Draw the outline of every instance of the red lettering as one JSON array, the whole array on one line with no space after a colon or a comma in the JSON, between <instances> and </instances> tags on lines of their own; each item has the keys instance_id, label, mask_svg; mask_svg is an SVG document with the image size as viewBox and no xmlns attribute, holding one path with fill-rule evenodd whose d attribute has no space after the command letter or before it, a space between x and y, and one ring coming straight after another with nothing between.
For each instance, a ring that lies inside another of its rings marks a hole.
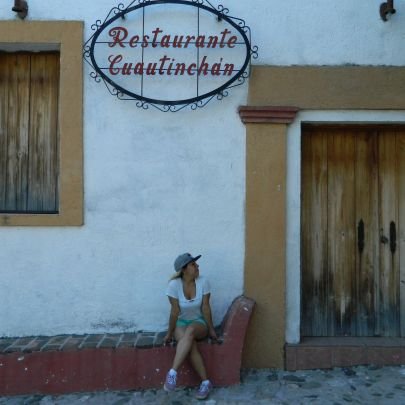
<instances>
[{"instance_id":1,"label":"red lettering","mask_svg":"<svg viewBox=\"0 0 405 405\"><path fill-rule=\"evenodd\" d=\"M230 48L234 48L235 45L237 41L237 37L236 36L232 36L228 41L228 47Z\"/></svg>"},{"instance_id":2,"label":"red lettering","mask_svg":"<svg viewBox=\"0 0 405 405\"><path fill-rule=\"evenodd\" d=\"M187 70L187 73L190 75L194 75L195 73L195 69L196 71L197 65L195 63L191 63L193 64L190 64Z\"/></svg>"},{"instance_id":3,"label":"red lettering","mask_svg":"<svg viewBox=\"0 0 405 405\"><path fill-rule=\"evenodd\" d=\"M161 64L159 70L159 74L162 75L164 74L164 69L165 71L164 67L165 63L171 59L165 55L165 56L158 60L162 63Z\"/></svg>"},{"instance_id":4,"label":"red lettering","mask_svg":"<svg viewBox=\"0 0 405 405\"><path fill-rule=\"evenodd\" d=\"M148 75L155 75L156 73L156 71L157 63L149 63L147 68L146 73Z\"/></svg>"},{"instance_id":5,"label":"red lettering","mask_svg":"<svg viewBox=\"0 0 405 405\"><path fill-rule=\"evenodd\" d=\"M110 42L108 46L113 47L117 44L124 48L126 46L122 43L127 37L128 36L128 32L126 28L122 27L115 27L110 29L109 34L112 38L114 42Z\"/></svg>"},{"instance_id":6,"label":"red lettering","mask_svg":"<svg viewBox=\"0 0 405 405\"><path fill-rule=\"evenodd\" d=\"M162 48L169 48L170 46L170 35L164 35L162 38L162 39L160 43Z\"/></svg>"},{"instance_id":7,"label":"red lettering","mask_svg":"<svg viewBox=\"0 0 405 405\"><path fill-rule=\"evenodd\" d=\"M223 57L217 59L216 63L211 64L208 56L203 56L199 62L190 64L184 63L176 63L176 59L170 57L165 55L156 63L149 62L148 66L138 60L127 62L122 54L110 55L108 58L109 65L107 69L110 75L129 75L133 74L138 75L161 75L174 76L174 75L205 76L209 75L216 76L231 76L235 69L235 64L223 63ZM151 32L154 35L135 35L127 39L129 36L128 30L123 27L117 26L110 29L108 33L111 39L108 43L109 47L113 47L117 46L124 48L128 45L132 48L140 47L145 48L151 45L154 49L158 47L165 48L188 48L189 46L195 48L222 48L226 47L234 49L238 42L238 36L232 34L230 30L226 28L220 33L220 36L190 35L163 35L163 30L157 27Z\"/></svg>"},{"instance_id":8,"label":"red lettering","mask_svg":"<svg viewBox=\"0 0 405 405\"><path fill-rule=\"evenodd\" d=\"M197 37L196 43L196 47L199 48L204 48L205 46L205 36L201 36L201 35Z\"/></svg>"},{"instance_id":9,"label":"red lettering","mask_svg":"<svg viewBox=\"0 0 405 405\"><path fill-rule=\"evenodd\" d=\"M223 75L226 75L231 76L234 69L234 64L225 64L225 67Z\"/></svg>"},{"instance_id":10,"label":"red lettering","mask_svg":"<svg viewBox=\"0 0 405 405\"><path fill-rule=\"evenodd\" d=\"M142 75L143 73L143 63L137 63L134 69L134 73L137 74Z\"/></svg>"},{"instance_id":11,"label":"red lettering","mask_svg":"<svg viewBox=\"0 0 405 405\"><path fill-rule=\"evenodd\" d=\"M184 75L184 74L186 67L185 63L178 63L176 68L175 75Z\"/></svg>"},{"instance_id":12,"label":"red lettering","mask_svg":"<svg viewBox=\"0 0 405 405\"><path fill-rule=\"evenodd\" d=\"M221 65L223 58L220 58L220 63L217 63L213 64L211 71L211 74L214 76L220 76L221 72L220 74Z\"/></svg>"},{"instance_id":13,"label":"red lettering","mask_svg":"<svg viewBox=\"0 0 405 405\"><path fill-rule=\"evenodd\" d=\"M142 45L143 49L144 48L148 47L148 43L149 37L148 35L144 35Z\"/></svg>"},{"instance_id":14,"label":"red lettering","mask_svg":"<svg viewBox=\"0 0 405 405\"><path fill-rule=\"evenodd\" d=\"M230 31L226 28L225 30L221 32L222 36L220 43L220 47L223 48L225 47L225 37L232 32Z\"/></svg>"},{"instance_id":15,"label":"red lettering","mask_svg":"<svg viewBox=\"0 0 405 405\"><path fill-rule=\"evenodd\" d=\"M216 36L209 36L209 40L208 43L207 48L216 48L218 41L218 37Z\"/></svg>"},{"instance_id":16,"label":"red lettering","mask_svg":"<svg viewBox=\"0 0 405 405\"><path fill-rule=\"evenodd\" d=\"M124 63L123 67L122 68L122 75L129 75L131 74L132 64L133 63Z\"/></svg>"},{"instance_id":17,"label":"red lettering","mask_svg":"<svg viewBox=\"0 0 405 405\"><path fill-rule=\"evenodd\" d=\"M159 33L163 33L163 29L162 31L161 29L157 27L156 29L151 32L154 34L154 35L152 43L152 47L156 48L158 44L157 43L157 38Z\"/></svg>"},{"instance_id":18,"label":"red lettering","mask_svg":"<svg viewBox=\"0 0 405 405\"><path fill-rule=\"evenodd\" d=\"M163 34L163 30L158 27L152 31L153 36L151 43L153 48L160 46L164 48L168 48L171 46L174 48L188 48L195 40L195 46L198 48L216 48L218 45L222 48L226 47L230 48L234 48L238 40L237 36L228 37L232 32L226 28L221 32L221 39L217 36L208 36L207 44L205 40L207 36L203 35L196 36L192 35L186 35L184 44L183 45L184 36L175 35L172 44L171 41L171 35L164 35L160 40L159 35ZM109 29L109 35L112 40L108 43L110 47L114 47L117 45L123 48L126 46L125 40L127 39L129 34L127 29L125 27L117 26ZM137 47L140 41L140 35L135 35L130 38L128 43L131 48ZM151 37L148 35L143 35L141 47L145 48L149 46L149 41Z\"/></svg>"},{"instance_id":19,"label":"red lettering","mask_svg":"<svg viewBox=\"0 0 405 405\"><path fill-rule=\"evenodd\" d=\"M171 75L173 73L171 73L172 71L173 63L175 60L176 59L172 59L171 63L170 63L168 68L167 71L167 75Z\"/></svg>"},{"instance_id":20,"label":"red lettering","mask_svg":"<svg viewBox=\"0 0 405 405\"><path fill-rule=\"evenodd\" d=\"M115 64L121 62L123 58L122 55L116 55L115 57L112 55L108 58L110 63L109 71L112 75L116 75L119 74L120 70L120 68L118 68L114 67Z\"/></svg>"},{"instance_id":21,"label":"red lettering","mask_svg":"<svg viewBox=\"0 0 405 405\"><path fill-rule=\"evenodd\" d=\"M180 48L182 47L183 37L184 36L180 36L180 38L177 34L174 38L173 44L173 48Z\"/></svg>"},{"instance_id":22,"label":"red lettering","mask_svg":"<svg viewBox=\"0 0 405 405\"><path fill-rule=\"evenodd\" d=\"M186 40L184 48L187 48L191 41L195 39L195 36L186 36L187 39Z\"/></svg>"},{"instance_id":23,"label":"red lettering","mask_svg":"<svg viewBox=\"0 0 405 405\"><path fill-rule=\"evenodd\" d=\"M133 48L136 47L137 47L137 45L139 41L140 37L137 35L136 35L132 37L129 42L129 46Z\"/></svg>"},{"instance_id":24,"label":"red lettering","mask_svg":"<svg viewBox=\"0 0 405 405\"><path fill-rule=\"evenodd\" d=\"M207 55L206 57L205 55L202 61L198 70L198 75L200 76L201 74L206 75L207 75L208 72L207 71L209 67L207 62L206 64Z\"/></svg>"}]
</instances>

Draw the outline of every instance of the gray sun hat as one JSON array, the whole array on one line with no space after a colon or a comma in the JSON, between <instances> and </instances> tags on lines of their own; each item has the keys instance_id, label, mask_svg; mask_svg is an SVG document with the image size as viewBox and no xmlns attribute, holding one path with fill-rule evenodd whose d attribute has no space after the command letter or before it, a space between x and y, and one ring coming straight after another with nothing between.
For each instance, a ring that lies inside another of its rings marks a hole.
<instances>
[{"instance_id":1,"label":"gray sun hat","mask_svg":"<svg viewBox=\"0 0 405 405\"><path fill-rule=\"evenodd\" d=\"M175 259L174 266L176 272L177 272L181 271L182 268L186 266L190 263L194 261L197 261L201 256L202 255L198 255L194 257L189 253L185 253L180 255Z\"/></svg>"}]
</instances>

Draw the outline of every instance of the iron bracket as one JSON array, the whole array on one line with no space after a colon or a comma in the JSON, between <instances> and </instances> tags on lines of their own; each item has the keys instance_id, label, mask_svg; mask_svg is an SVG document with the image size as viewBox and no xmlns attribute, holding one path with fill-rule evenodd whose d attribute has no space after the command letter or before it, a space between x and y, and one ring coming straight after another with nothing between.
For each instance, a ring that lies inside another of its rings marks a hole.
<instances>
[{"instance_id":1,"label":"iron bracket","mask_svg":"<svg viewBox=\"0 0 405 405\"><path fill-rule=\"evenodd\" d=\"M381 4L380 7L380 15L382 19L384 22L388 21L388 15L391 14L395 14L396 11L394 7L394 0L387 0L386 2Z\"/></svg>"},{"instance_id":2,"label":"iron bracket","mask_svg":"<svg viewBox=\"0 0 405 405\"><path fill-rule=\"evenodd\" d=\"M19 18L23 19L27 16L28 12L28 5L27 1L23 0L15 0L14 5L12 8L12 11L16 12Z\"/></svg>"}]
</instances>

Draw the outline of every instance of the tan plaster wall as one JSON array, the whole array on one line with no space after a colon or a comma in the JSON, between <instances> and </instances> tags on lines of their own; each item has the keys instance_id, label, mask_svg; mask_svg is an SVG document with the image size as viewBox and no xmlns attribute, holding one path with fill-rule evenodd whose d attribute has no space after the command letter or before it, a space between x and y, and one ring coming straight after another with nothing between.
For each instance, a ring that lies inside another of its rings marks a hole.
<instances>
[{"instance_id":1,"label":"tan plaster wall","mask_svg":"<svg viewBox=\"0 0 405 405\"><path fill-rule=\"evenodd\" d=\"M249 86L249 105L256 106L293 106L305 109L405 109L405 67L391 67L349 66L327 67L299 66L290 67L254 66Z\"/></svg>"},{"instance_id":2,"label":"tan plaster wall","mask_svg":"<svg viewBox=\"0 0 405 405\"><path fill-rule=\"evenodd\" d=\"M249 327L243 362L245 367L283 367L283 350L285 338L285 213L286 201L285 197L286 177L286 134L287 124L247 124L247 161L246 165L247 175L246 227L245 290L246 295L255 299L257 303L251 323Z\"/></svg>"},{"instance_id":3,"label":"tan plaster wall","mask_svg":"<svg viewBox=\"0 0 405 405\"><path fill-rule=\"evenodd\" d=\"M35 22L31 21L0 21L0 50L2 45L8 49L18 50L22 43L25 50L30 49L35 50L48 49L49 45L53 45L60 50L60 83L59 116L60 145L59 214L0 214L0 225L11 225L15 226L26 225L45 226L56 225L83 225L83 66L82 57L83 35L83 23L78 21Z\"/></svg>"}]
</instances>

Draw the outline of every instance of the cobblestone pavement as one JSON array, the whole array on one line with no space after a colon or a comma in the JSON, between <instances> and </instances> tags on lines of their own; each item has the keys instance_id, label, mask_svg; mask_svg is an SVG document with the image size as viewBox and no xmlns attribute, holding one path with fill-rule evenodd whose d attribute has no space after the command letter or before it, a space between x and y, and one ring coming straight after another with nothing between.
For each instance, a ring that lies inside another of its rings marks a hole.
<instances>
[{"instance_id":1,"label":"cobblestone pavement","mask_svg":"<svg viewBox=\"0 0 405 405\"><path fill-rule=\"evenodd\" d=\"M237 386L214 389L209 399L205 401L205 405L238 404L331 404L335 405L352 403L357 404L377 405L396 404L405 405L405 366L392 367L360 366L351 368L338 368L331 370L322 370L290 372L274 370L242 370L242 383ZM114 405L135 404L158 404L179 405L202 403L194 398L195 389L185 388L169 394L162 390L153 390L116 392L87 393L53 396L34 395L30 396L0 397L0 404L15 405L29 405L33 404L48 405L88 404L97 405L110 404Z\"/></svg>"}]
</instances>

